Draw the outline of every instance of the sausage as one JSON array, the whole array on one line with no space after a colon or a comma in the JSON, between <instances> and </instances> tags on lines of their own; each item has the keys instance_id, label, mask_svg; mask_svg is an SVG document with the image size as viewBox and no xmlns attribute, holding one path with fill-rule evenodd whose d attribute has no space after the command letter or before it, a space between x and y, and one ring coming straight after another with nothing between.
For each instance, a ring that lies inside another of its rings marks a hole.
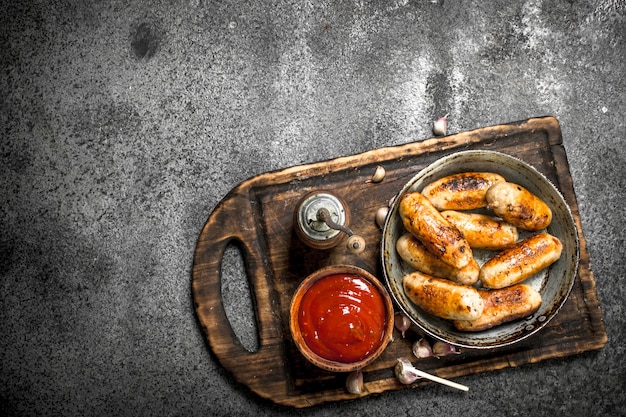
<instances>
[{"instance_id":1,"label":"sausage","mask_svg":"<svg viewBox=\"0 0 626 417\"><path fill-rule=\"evenodd\" d=\"M521 241L514 246L500 252L483 264L480 270L479 277L484 288L503 288L520 282L524 280L555 262L559 259L563 246L559 239L547 233L538 233Z\"/></svg>"},{"instance_id":2,"label":"sausage","mask_svg":"<svg viewBox=\"0 0 626 417\"><path fill-rule=\"evenodd\" d=\"M488 189L485 197L487 202L487 207L492 210L497 216L521 229L532 231L537 231L545 228L551 223L552 217L552 212L548 205L535 195L523 187L517 184L509 182L495 184Z\"/></svg>"},{"instance_id":3,"label":"sausage","mask_svg":"<svg viewBox=\"0 0 626 417\"><path fill-rule=\"evenodd\" d=\"M501 250L512 246L518 239L518 232L516 227L504 221L496 219L488 215L455 211L451 210L441 212L442 216L459 229L472 249Z\"/></svg>"},{"instance_id":4,"label":"sausage","mask_svg":"<svg viewBox=\"0 0 626 417\"><path fill-rule=\"evenodd\" d=\"M505 182L505 178L498 174L490 172L465 172L447 176L429 183L423 188L422 192L432 203L438 210L469 210L484 207L488 204L485 199L485 195L488 189L493 185L500 182Z\"/></svg>"},{"instance_id":5,"label":"sausage","mask_svg":"<svg viewBox=\"0 0 626 417\"><path fill-rule=\"evenodd\" d=\"M410 192L402 195L399 205L399 213L405 228L422 242L426 248L439 257L444 262L456 268L461 268L467 265L473 257L471 248L459 230L448 222L426 197L418 192Z\"/></svg>"},{"instance_id":6,"label":"sausage","mask_svg":"<svg viewBox=\"0 0 626 417\"><path fill-rule=\"evenodd\" d=\"M468 285L472 285L477 282L480 268L478 264L474 258L464 267L460 269L452 267L444 262L438 257L428 250L416 237L409 233L405 233L396 241L396 249L400 257L412 268L426 274L441 278L445 278L460 284Z\"/></svg>"},{"instance_id":7,"label":"sausage","mask_svg":"<svg viewBox=\"0 0 626 417\"><path fill-rule=\"evenodd\" d=\"M464 285L455 283L449 280L435 277L416 271L403 276L403 286L405 293L410 300L427 312L443 319L456 320L474 320L479 318L483 310L483 301L477 289L471 286Z\"/></svg>"},{"instance_id":8,"label":"sausage","mask_svg":"<svg viewBox=\"0 0 626 417\"><path fill-rule=\"evenodd\" d=\"M462 331L479 331L488 329L501 324L529 316L540 308L542 301L541 294L533 288L525 284L517 284L512 286L500 289L490 290L481 290L479 293L483 301L483 311L480 317L474 320L454 320L453 324L456 329Z\"/></svg>"}]
</instances>

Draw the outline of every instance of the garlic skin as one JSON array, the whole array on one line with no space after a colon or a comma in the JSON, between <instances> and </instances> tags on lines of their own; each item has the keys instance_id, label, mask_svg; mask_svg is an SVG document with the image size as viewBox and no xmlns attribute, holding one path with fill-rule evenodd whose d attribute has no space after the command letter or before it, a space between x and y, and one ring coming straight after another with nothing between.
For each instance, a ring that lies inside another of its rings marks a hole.
<instances>
[{"instance_id":1,"label":"garlic skin","mask_svg":"<svg viewBox=\"0 0 626 417\"><path fill-rule=\"evenodd\" d=\"M431 346L429 342L423 337L417 341L413 344L412 349L413 354L416 358L421 359L432 357L434 354Z\"/></svg>"},{"instance_id":2,"label":"garlic skin","mask_svg":"<svg viewBox=\"0 0 626 417\"><path fill-rule=\"evenodd\" d=\"M458 351L455 346L441 341L436 341L432 347L433 353L437 358L444 356L462 353Z\"/></svg>"},{"instance_id":3,"label":"garlic skin","mask_svg":"<svg viewBox=\"0 0 626 417\"><path fill-rule=\"evenodd\" d=\"M402 313L396 313L394 316L394 326L401 332L403 339L405 336L406 331L410 328L411 324L410 320L407 316Z\"/></svg>"},{"instance_id":4,"label":"garlic skin","mask_svg":"<svg viewBox=\"0 0 626 417\"><path fill-rule=\"evenodd\" d=\"M375 217L376 224L382 229L384 225L389 209L388 207L380 207L377 211Z\"/></svg>"},{"instance_id":5,"label":"garlic skin","mask_svg":"<svg viewBox=\"0 0 626 417\"><path fill-rule=\"evenodd\" d=\"M444 116L436 120L433 124L433 133L437 136L445 136L447 133L447 115Z\"/></svg>"},{"instance_id":6,"label":"garlic skin","mask_svg":"<svg viewBox=\"0 0 626 417\"><path fill-rule=\"evenodd\" d=\"M394 368L394 373L399 382L406 385L411 384L422 377L417 374L416 370L408 359L404 358L398 358L396 364Z\"/></svg>"},{"instance_id":7,"label":"garlic skin","mask_svg":"<svg viewBox=\"0 0 626 417\"><path fill-rule=\"evenodd\" d=\"M349 374L346 379L346 384L345 382L346 390L350 393L359 395L363 393L364 391L363 374L361 369L357 369Z\"/></svg>"}]
</instances>

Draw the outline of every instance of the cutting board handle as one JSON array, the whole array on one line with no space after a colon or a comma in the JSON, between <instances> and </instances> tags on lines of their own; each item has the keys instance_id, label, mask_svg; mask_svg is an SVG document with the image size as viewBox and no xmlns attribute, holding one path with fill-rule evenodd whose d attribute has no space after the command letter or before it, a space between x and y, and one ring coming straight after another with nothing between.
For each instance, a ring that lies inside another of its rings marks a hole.
<instances>
[{"instance_id":1,"label":"cutting board handle","mask_svg":"<svg viewBox=\"0 0 626 417\"><path fill-rule=\"evenodd\" d=\"M276 343L282 343L282 336L280 326L272 312L272 291L268 282L269 272L261 251L262 242L257 221L258 216L255 211L244 182L228 194L218 205L210 215L199 237L194 257L192 288L196 313L212 351L225 368L232 373L236 380L252 387L256 380L263 380L257 376L271 372L275 362L281 360L276 354ZM222 278L221 264L226 248L233 243L238 244L244 259L251 296L257 322L259 345L257 351L251 352L244 348L235 333L227 317L221 292Z\"/></svg>"}]
</instances>

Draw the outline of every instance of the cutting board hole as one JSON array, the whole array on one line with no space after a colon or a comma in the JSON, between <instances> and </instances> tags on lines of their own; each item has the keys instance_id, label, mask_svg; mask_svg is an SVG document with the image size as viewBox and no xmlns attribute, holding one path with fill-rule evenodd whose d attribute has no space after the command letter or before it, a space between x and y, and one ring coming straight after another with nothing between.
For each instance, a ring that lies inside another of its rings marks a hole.
<instances>
[{"instance_id":1,"label":"cutting board hole","mask_svg":"<svg viewBox=\"0 0 626 417\"><path fill-rule=\"evenodd\" d=\"M238 340L245 349L250 352L256 352L259 347L259 341L256 312L254 308L255 304L249 284L247 272L244 259L240 245L235 242L227 244L222 260L221 269L221 284L222 300L226 315L235 334Z\"/></svg>"}]
</instances>

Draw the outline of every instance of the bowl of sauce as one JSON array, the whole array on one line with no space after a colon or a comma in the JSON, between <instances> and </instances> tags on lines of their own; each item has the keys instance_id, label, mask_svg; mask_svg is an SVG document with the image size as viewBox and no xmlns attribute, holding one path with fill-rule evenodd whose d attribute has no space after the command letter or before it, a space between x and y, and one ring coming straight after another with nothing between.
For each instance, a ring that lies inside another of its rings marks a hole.
<instances>
[{"instance_id":1,"label":"bowl of sauce","mask_svg":"<svg viewBox=\"0 0 626 417\"><path fill-rule=\"evenodd\" d=\"M393 307L391 299L385 288L372 274L361 268L350 265L336 265L323 268L313 273L303 280L293 296L290 309L290 330L296 346L306 359L320 368L333 372L348 372L365 367L379 357L390 341L393 329Z\"/></svg>"}]
</instances>

